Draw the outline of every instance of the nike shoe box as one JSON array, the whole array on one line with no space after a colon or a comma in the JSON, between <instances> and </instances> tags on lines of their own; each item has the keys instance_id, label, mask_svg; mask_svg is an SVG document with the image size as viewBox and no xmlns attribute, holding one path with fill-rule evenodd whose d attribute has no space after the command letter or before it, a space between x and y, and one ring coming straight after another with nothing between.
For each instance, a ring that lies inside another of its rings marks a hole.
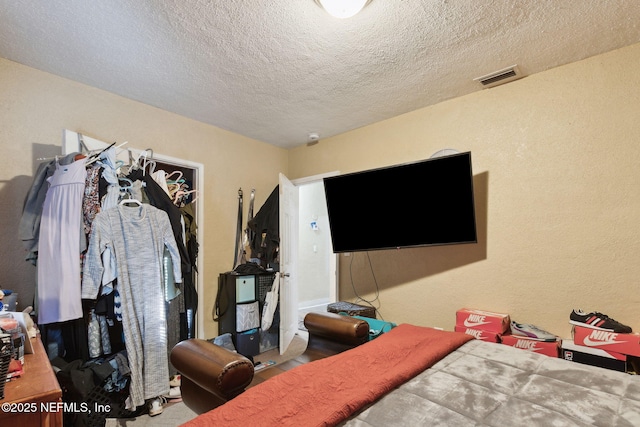
<instances>
[{"instance_id":1,"label":"nike shoe box","mask_svg":"<svg viewBox=\"0 0 640 427\"><path fill-rule=\"evenodd\" d=\"M619 353L634 356L640 356L640 334L634 333L628 334L611 332L578 326L574 326L573 331L573 339L575 344L587 347L603 349L607 351Z\"/></svg>"},{"instance_id":2,"label":"nike shoe box","mask_svg":"<svg viewBox=\"0 0 640 427\"><path fill-rule=\"evenodd\" d=\"M455 326L455 332L461 332L474 337L477 339L484 341L496 343L501 343L501 334L494 332L490 332L479 329L469 328L462 326Z\"/></svg>"},{"instance_id":3,"label":"nike shoe box","mask_svg":"<svg viewBox=\"0 0 640 427\"><path fill-rule=\"evenodd\" d=\"M584 346L575 344L574 340L563 339L561 348L562 358L570 361L623 372L627 372L627 368L628 356L623 354L602 349Z\"/></svg>"},{"instance_id":4,"label":"nike shoe box","mask_svg":"<svg viewBox=\"0 0 640 427\"><path fill-rule=\"evenodd\" d=\"M559 357L560 343L559 341L550 342L546 342L524 337L508 334L502 336L502 344L511 346L520 349L534 352L552 357Z\"/></svg>"},{"instance_id":5,"label":"nike shoe box","mask_svg":"<svg viewBox=\"0 0 640 427\"><path fill-rule=\"evenodd\" d=\"M508 314L497 313L472 309L464 308L456 311L456 326L501 334L510 329L510 318Z\"/></svg>"}]
</instances>

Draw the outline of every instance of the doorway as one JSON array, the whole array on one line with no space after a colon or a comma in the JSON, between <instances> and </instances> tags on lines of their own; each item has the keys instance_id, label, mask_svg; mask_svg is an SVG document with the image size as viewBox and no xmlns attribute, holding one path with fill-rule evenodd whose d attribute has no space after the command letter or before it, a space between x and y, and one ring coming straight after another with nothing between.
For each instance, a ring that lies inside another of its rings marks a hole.
<instances>
[{"instance_id":1,"label":"doorway","mask_svg":"<svg viewBox=\"0 0 640 427\"><path fill-rule=\"evenodd\" d=\"M279 345L281 355L285 352L294 337L301 329L305 329L301 321L308 311L326 311L326 305L335 300L337 293L337 257L332 251L324 193L323 177L335 175L320 175L297 180L293 182L281 173L279 177L279 225L280 243L279 247L280 267L280 310ZM325 280L315 281L316 272L326 272ZM305 294L301 300L299 293ZM302 259L306 260L303 267ZM314 183L320 185L308 186ZM312 234L306 232L310 230Z\"/></svg>"},{"instance_id":2,"label":"doorway","mask_svg":"<svg viewBox=\"0 0 640 427\"><path fill-rule=\"evenodd\" d=\"M306 314L310 312L326 312L329 304L337 301L337 256L333 253L328 218L323 179L324 177L336 175L338 172L319 176L314 176L307 178L293 181L299 192L299 232L298 255L298 314L300 325Z\"/></svg>"}]
</instances>

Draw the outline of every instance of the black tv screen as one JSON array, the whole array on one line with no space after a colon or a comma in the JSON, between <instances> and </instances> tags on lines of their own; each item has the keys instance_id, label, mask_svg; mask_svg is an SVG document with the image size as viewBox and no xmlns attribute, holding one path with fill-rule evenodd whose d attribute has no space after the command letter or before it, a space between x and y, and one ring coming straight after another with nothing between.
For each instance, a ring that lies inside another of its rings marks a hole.
<instances>
[{"instance_id":1,"label":"black tv screen","mask_svg":"<svg viewBox=\"0 0 640 427\"><path fill-rule=\"evenodd\" d=\"M471 153L467 152L405 164L324 178L325 192L333 251L337 253L423 246L471 243L477 242L474 202Z\"/></svg>"}]
</instances>

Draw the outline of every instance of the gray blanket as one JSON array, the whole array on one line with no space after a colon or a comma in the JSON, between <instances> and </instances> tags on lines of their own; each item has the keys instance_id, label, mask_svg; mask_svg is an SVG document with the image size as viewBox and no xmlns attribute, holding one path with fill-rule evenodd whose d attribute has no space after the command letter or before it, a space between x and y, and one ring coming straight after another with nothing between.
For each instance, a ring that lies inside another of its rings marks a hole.
<instances>
[{"instance_id":1,"label":"gray blanket","mask_svg":"<svg viewBox=\"0 0 640 427\"><path fill-rule=\"evenodd\" d=\"M343 424L350 427L429 426L545 426L640 426L640 377L554 358L503 345L473 340L451 353L435 365L393 391Z\"/></svg>"}]
</instances>

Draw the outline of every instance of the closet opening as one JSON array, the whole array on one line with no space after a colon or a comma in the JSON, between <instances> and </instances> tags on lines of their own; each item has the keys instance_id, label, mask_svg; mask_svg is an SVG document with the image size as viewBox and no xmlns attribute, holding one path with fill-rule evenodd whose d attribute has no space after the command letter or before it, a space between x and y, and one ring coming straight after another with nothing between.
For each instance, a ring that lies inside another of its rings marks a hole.
<instances>
[{"instance_id":1,"label":"closet opening","mask_svg":"<svg viewBox=\"0 0 640 427\"><path fill-rule=\"evenodd\" d=\"M193 192L186 195L185 202L192 202L197 231L198 254L195 262L197 270L193 278L197 294L197 307L195 317L190 317L195 320L195 325L188 325L192 335L188 338L204 338L204 305L203 294L204 286L203 275L201 274L204 256L204 229L203 225L205 196L204 190L204 164L166 155L153 151L153 147L145 148L135 147L135 143L116 143L116 146L122 145L117 151L117 159L126 164L130 163L131 158L139 158L144 151L152 152L151 160L155 161L155 170L163 170L169 174L174 174L169 178L177 178L180 172L185 182L189 182L189 191ZM81 152L89 150L102 150L113 144L106 142L66 129L63 131L62 146L62 154L64 155L74 152Z\"/></svg>"}]
</instances>

